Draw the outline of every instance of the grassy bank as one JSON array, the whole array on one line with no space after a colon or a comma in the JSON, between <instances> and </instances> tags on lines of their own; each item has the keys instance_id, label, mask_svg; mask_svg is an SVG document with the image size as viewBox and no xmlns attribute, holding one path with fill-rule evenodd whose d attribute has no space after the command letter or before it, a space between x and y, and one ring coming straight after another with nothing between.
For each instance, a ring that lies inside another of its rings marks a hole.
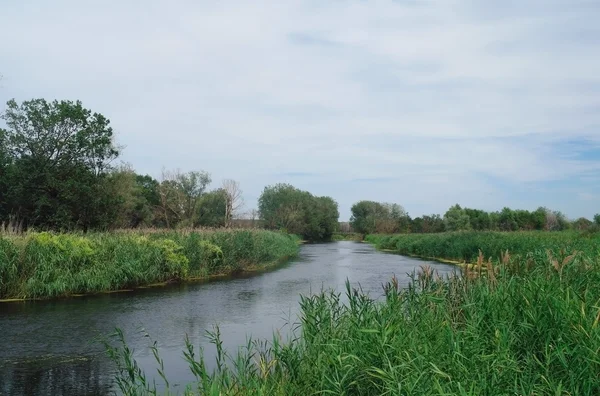
<instances>
[{"instance_id":1,"label":"grassy bank","mask_svg":"<svg viewBox=\"0 0 600 396\"><path fill-rule=\"evenodd\" d=\"M230 358L220 347L218 331L208 334L218 351L217 370L209 372L200 352L188 344L184 356L197 381L187 387L187 394L218 395L303 395L324 394L347 395L564 395L600 395L600 362L597 355L600 350L600 261L598 255L568 252L550 259L544 254L531 253L528 258L505 255L502 261L493 261L472 276L458 276L445 280L439 279L426 267L416 276L408 289L400 289L393 280L385 289L385 300L376 302L356 291L347 290L349 303L342 304L337 293L323 293L301 299L301 336L290 343L282 343L277 336L270 342L251 342L244 351ZM117 382L125 394L147 394L155 390L132 358L131 352L123 342L109 346L109 352L119 370ZM157 350L157 368L162 364Z\"/></svg>"},{"instance_id":2,"label":"grassy bank","mask_svg":"<svg viewBox=\"0 0 600 396\"><path fill-rule=\"evenodd\" d=\"M546 255L548 251L555 255L559 254L561 250L566 251L579 251L589 256L600 255L600 233L558 232L472 232L454 232L434 234L367 235L365 241L373 244L380 249L394 250L401 254L417 256L427 258L436 258L476 263L480 249L486 258L499 259L507 249L512 255L528 255L537 254Z\"/></svg>"},{"instance_id":3,"label":"grassy bank","mask_svg":"<svg viewBox=\"0 0 600 396\"><path fill-rule=\"evenodd\" d=\"M296 255L298 250L298 237L261 230L188 230L184 231L128 231L108 233L74 234L30 233L23 236L0 236L0 299L20 298L25 299L40 299L124 289L161 282L182 280L228 274L270 264Z\"/></svg>"},{"instance_id":4,"label":"grassy bank","mask_svg":"<svg viewBox=\"0 0 600 396\"><path fill-rule=\"evenodd\" d=\"M334 233L332 236L331 240L334 241L362 241L363 239L363 235L358 233L343 233L339 232L341 233Z\"/></svg>"}]
</instances>

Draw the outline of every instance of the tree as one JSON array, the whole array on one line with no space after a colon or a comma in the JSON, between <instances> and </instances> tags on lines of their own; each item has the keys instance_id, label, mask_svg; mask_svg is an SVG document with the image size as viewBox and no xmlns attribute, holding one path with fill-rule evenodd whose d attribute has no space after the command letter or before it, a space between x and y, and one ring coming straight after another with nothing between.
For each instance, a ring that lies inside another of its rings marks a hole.
<instances>
[{"instance_id":1,"label":"tree","mask_svg":"<svg viewBox=\"0 0 600 396\"><path fill-rule=\"evenodd\" d=\"M436 214L426 215L418 217L412 220L411 228L411 232L416 233L436 233L444 231L444 224L443 220L440 215Z\"/></svg>"},{"instance_id":2,"label":"tree","mask_svg":"<svg viewBox=\"0 0 600 396\"><path fill-rule=\"evenodd\" d=\"M401 205L371 201L359 201L353 205L351 209L352 215L350 220L352 226L355 231L363 234L380 233L386 233L409 232L411 224L411 220L409 215Z\"/></svg>"},{"instance_id":3,"label":"tree","mask_svg":"<svg viewBox=\"0 0 600 396\"><path fill-rule=\"evenodd\" d=\"M158 213L159 217L163 223L167 228L178 226L192 226L197 212L197 206L200 199L206 188L211 181L210 175L203 171L199 172L195 171L184 173L178 170L174 171L168 171L163 168L161 180L157 190L159 201L159 208Z\"/></svg>"},{"instance_id":4,"label":"tree","mask_svg":"<svg viewBox=\"0 0 600 396\"><path fill-rule=\"evenodd\" d=\"M363 234L374 234L377 230L378 219L384 218L385 209L380 203L373 201L368 201L364 200L356 203L351 207L351 212L352 214L350 220L352 227L356 232Z\"/></svg>"},{"instance_id":5,"label":"tree","mask_svg":"<svg viewBox=\"0 0 600 396\"><path fill-rule=\"evenodd\" d=\"M546 227L546 230L553 231L559 231L568 229L569 223L565 216L559 211L553 211L549 209L546 209L546 219L545 223Z\"/></svg>"},{"instance_id":6,"label":"tree","mask_svg":"<svg viewBox=\"0 0 600 396\"><path fill-rule=\"evenodd\" d=\"M337 202L330 197L311 197L309 204L305 209L305 221L307 225L303 235L306 239L317 241L330 240L337 227L339 215L338 206Z\"/></svg>"},{"instance_id":7,"label":"tree","mask_svg":"<svg viewBox=\"0 0 600 396\"><path fill-rule=\"evenodd\" d=\"M258 200L258 209L260 219L264 221L265 227L269 229L285 229L292 233L303 234L303 207L306 196L303 192L288 184L280 184L272 186L266 186Z\"/></svg>"},{"instance_id":8,"label":"tree","mask_svg":"<svg viewBox=\"0 0 600 396\"><path fill-rule=\"evenodd\" d=\"M573 222L572 228L576 230L582 231L586 231L592 229L594 225L594 223L588 219L584 218L585 217L580 217L580 218Z\"/></svg>"},{"instance_id":9,"label":"tree","mask_svg":"<svg viewBox=\"0 0 600 396\"><path fill-rule=\"evenodd\" d=\"M3 133L4 156L8 155L11 164L10 171L4 174L3 179L8 187L4 195L5 205L10 207L10 212L24 220L27 225L41 228L72 229L104 228L108 226L109 219L102 210L111 199L102 188L111 163L120 153L113 141L113 132L108 119L83 107L81 102L63 101L47 102L43 99L36 99L19 104L13 100L8 101L6 112L2 117L8 127Z\"/></svg>"},{"instance_id":10,"label":"tree","mask_svg":"<svg viewBox=\"0 0 600 396\"><path fill-rule=\"evenodd\" d=\"M243 206L243 202L242 191L240 188L239 182L229 179L225 179L222 184L222 189L225 193L226 199L225 222L225 227L231 227L231 223L234 215L236 215Z\"/></svg>"},{"instance_id":11,"label":"tree","mask_svg":"<svg viewBox=\"0 0 600 396\"><path fill-rule=\"evenodd\" d=\"M444 223L446 231L453 231L470 230L471 228L469 215L467 214L465 210L460 207L460 205L456 204L447 211L444 216Z\"/></svg>"},{"instance_id":12,"label":"tree","mask_svg":"<svg viewBox=\"0 0 600 396\"><path fill-rule=\"evenodd\" d=\"M276 184L265 188L258 201L260 219L264 222L265 229L283 229L291 233L300 235L306 239L316 241L329 239L336 228L339 215L336 202L329 197L316 197L309 193L298 189L288 184Z\"/></svg>"},{"instance_id":13,"label":"tree","mask_svg":"<svg viewBox=\"0 0 600 396\"><path fill-rule=\"evenodd\" d=\"M203 194L198 204L196 218L194 222L194 226L213 227L223 227L225 226L227 206L227 193L222 189L219 189Z\"/></svg>"},{"instance_id":14,"label":"tree","mask_svg":"<svg viewBox=\"0 0 600 396\"><path fill-rule=\"evenodd\" d=\"M595 225L600 226L600 213L595 215L594 216L594 221Z\"/></svg>"},{"instance_id":15,"label":"tree","mask_svg":"<svg viewBox=\"0 0 600 396\"><path fill-rule=\"evenodd\" d=\"M472 228L473 229L478 231L489 230L491 229L491 221L490 217L488 213L482 210L465 208L465 212L469 217L469 222Z\"/></svg>"},{"instance_id":16,"label":"tree","mask_svg":"<svg viewBox=\"0 0 600 396\"><path fill-rule=\"evenodd\" d=\"M499 214L498 219L498 226L501 231L515 231L519 229L518 223L515 218L515 212L509 208L505 206Z\"/></svg>"}]
</instances>

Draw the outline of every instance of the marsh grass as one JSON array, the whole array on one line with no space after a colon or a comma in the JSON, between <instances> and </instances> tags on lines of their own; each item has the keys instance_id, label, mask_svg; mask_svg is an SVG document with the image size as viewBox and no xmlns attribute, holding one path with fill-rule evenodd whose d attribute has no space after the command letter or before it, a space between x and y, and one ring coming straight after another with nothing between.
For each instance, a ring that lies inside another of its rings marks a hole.
<instances>
[{"instance_id":1,"label":"marsh grass","mask_svg":"<svg viewBox=\"0 0 600 396\"><path fill-rule=\"evenodd\" d=\"M124 231L109 233L71 234L39 233L0 235L0 299L19 298L32 299L49 298L122 289L162 282L168 282L226 274L242 271L249 266L259 266L294 256L298 250L297 237L261 230L189 230L168 232L153 230L140 231Z\"/></svg>"},{"instance_id":2,"label":"marsh grass","mask_svg":"<svg viewBox=\"0 0 600 396\"><path fill-rule=\"evenodd\" d=\"M526 231L522 232L490 232L472 231L470 232L453 232L434 234L367 235L365 241L374 244L377 248L396 251L401 254L430 258L444 259L475 263L481 251L485 253L485 257L497 260L501 259L501 255L508 250L513 255L525 256L533 254L541 254L546 255L548 251L556 255L563 251L579 251L591 256L600 255L600 233L586 233L569 231L557 232Z\"/></svg>"},{"instance_id":3,"label":"marsh grass","mask_svg":"<svg viewBox=\"0 0 600 396\"><path fill-rule=\"evenodd\" d=\"M217 346L216 370L208 371L201 350L198 354L188 341L184 355L195 381L187 386L185 394L214 395L560 395L600 395L600 327L600 261L598 255L589 255L582 251L564 251L558 254L544 252L513 256L505 251L499 260L491 260L478 253L473 276L453 276L442 280L430 267L423 266L404 290L394 278L384 288L384 301L375 301L346 285L346 303L334 290L301 298L298 334L290 343L282 343L278 336L267 342L251 342L234 357L222 350L218 329L208 334L209 340ZM111 356L121 370L117 380L124 394L146 394L156 392L156 387L149 386L144 373L136 370L132 351L122 342L106 344ZM164 393L172 392L167 385Z\"/></svg>"}]
</instances>

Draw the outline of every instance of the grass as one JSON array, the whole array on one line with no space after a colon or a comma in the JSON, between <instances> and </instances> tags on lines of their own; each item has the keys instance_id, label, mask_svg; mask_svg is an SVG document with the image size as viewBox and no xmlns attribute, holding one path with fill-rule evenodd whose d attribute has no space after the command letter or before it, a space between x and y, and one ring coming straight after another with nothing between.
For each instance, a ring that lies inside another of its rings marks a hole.
<instances>
[{"instance_id":1,"label":"grass","mask_svg":"<svg viewBox=\"0 0 600 396\"><path fill-rule=\"evenodd\" d=\"M515 232L497 232L491 231L481 232L471 231L469 232L453 232L434 234L367 235L365 241L374 244L378 249L392 250L405 255L469 262L476 262L480 251L493 259L500 259L502 254L507 250L513 255L541 254L545 255L548 250L556 255L561 251L579 251L591 256L600 256L600 233L587 233L567 231L563 232L539 232L535 231Z\"/></svg>"},{"instance_id":2,"label":"grass","mask_svg":"<svg viewBox=\"0 0 600 396\"><path fill-rule=\"evenodd\" d=\"M270 264L297 255L299 238L285 234L261 230L198 230L166 231L148 230L144 231L124 231L109 233L76 234L30 233L22 235L0 234L0 299L41 299L117 290L158 283L229 274Z\"/></svg>"},{"instance_id":3,"label":"grass","mask_svg":"<svg viewBox=\"0 0 600 396\"><path fill-rule=\"evenodd\" d=\"M287 344L275 335L271 341L252 341L238 354L230 356L222 349L218 327L207 335L217 347L217 369L209 371L202 355L188 341L184 356L196 380L187 386L185 394L218 395L550 395L600 395L600 256L594 246L575 240L572 245L553 248L560 253L544 252L541 246L530 245L534 250L521 250L519 255L502 254L501 259L486 260L478 253L476 270L442 280L427 266L414 276L409 288L401 289L395 279L385 286L385 300L373 301L359 291L346 287L347 303L334 291L303 297L297 337ZM117 383L124 394L156 394L156 389L136 363L120 332L116 332L116 341L105 344L118 369ZM456 258L470 258L470 250L455 249ZM541 234L531 238L551 237L555 241L567 240L566 234L554 236ZM153 346L160 377L162 362L159 351ZM468 237L443 235L439 238L456 238L467 245ZM164 375L161 381L166 394L172 392ZM504 234L486 234L483 240L501 238ZM511 247L497 241L498 250Z\"/></svg>"}]
</instances>

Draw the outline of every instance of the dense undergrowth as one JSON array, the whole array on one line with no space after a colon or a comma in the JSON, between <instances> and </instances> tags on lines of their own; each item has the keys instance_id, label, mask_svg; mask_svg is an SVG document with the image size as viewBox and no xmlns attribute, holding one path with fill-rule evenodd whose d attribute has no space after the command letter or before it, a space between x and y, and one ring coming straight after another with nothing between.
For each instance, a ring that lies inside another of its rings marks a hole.
<instances>
[{"instance_id":1,"label":"dense undergrowth","mask_svg":"<svg viewBox=\"0 0 600 396\"><path fill-rule=\"evenodd\" d=\"M373 301L359 291L347 289L347 304L334 292L326 292L302 298L299 332L291 343L285 343L275 336L271 342L252 341L242 352L230 357L221 349L218 330L208 334L217 347L217 370L209 371L200 351L188 343L184 356L197 381L187 387L187 394L218 395L491 395L600 395L600 326L600 260L596 250L580 241L575 244L581 252L564 245L562 253L554 254L531 244L533 250L514 256L504 253L500 260L484 260L482 253L477 257L475 269L447 279L439 279L429 267L423 267L406 289L400 289L396 280L385 286L385 301ZM118 366L117 384L124 394L146 394L155 392L124 342L109 346L109 353ZM162 363L158 350L153 347L159 368ZM512 246L499 243L498 248L513 250ZM163 381L169 394L168 381ZM487 234L487 238L503 235Z\"/></svg>"},{"instance_id":2,"label":"dense undergrowth","mask_svg":"<svg viewBox=\"0 0 600 396\"><path fill-rule=\"evenodd\" d=\"M156 231L148 230L82 234L29 233L21 236L10 235L0 236L0 299L15 298L38 299L115 290L161 282L208 277L212 275L234 273L251 267L274 262L296 255L298 250L298 237L262 230L206 230Z\"/></svg>"},{"instance_id":3,"label":"dense undergrowth","mask_svg":"<svg viewBox=\"0 0 600 396\"><path fill-rule=\"evenodd\" d=\"M385 235L381 234L367 235L365 241L373 244L380 249L394 250L401 254L430 258L436 258L472 262L476 261L480 251L484 253L485 257L500 258L502 253L507 250L513 255L524 255L538 253L545 254L549 250L555 254L561 251L579 251L591 256L600 256L600 233L589 233L569 231L559 232L538 232L526 231L522 232L468 231L433 234L405 234Z\"/></svg>"}]
</instances>

